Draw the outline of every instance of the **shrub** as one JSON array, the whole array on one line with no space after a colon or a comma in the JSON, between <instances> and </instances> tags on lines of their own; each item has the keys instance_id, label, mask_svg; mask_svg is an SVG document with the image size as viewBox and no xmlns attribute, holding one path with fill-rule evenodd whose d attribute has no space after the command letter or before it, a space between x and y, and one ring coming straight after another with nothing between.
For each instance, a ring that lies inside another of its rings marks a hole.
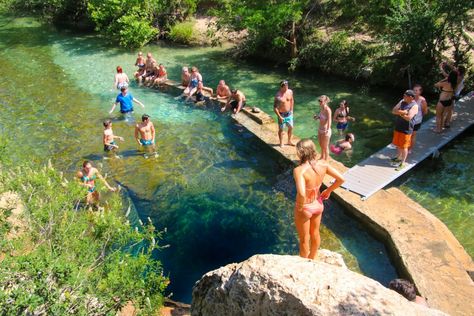
<instances>
[{"instance_id":1,"label":"shrub","mask_svg":"<svg viewBox=\"0 0 474 316\"><path fill-rule=\"evenodd\" d=\"M58 172L50 167L19 167L14 170L0 166L0 188L17 192L21 197L26 207L24 218L28 228L20 237L6 244L1 244L1 252L6 255L0 265L0 315L31 315L35 314L56 315L74 314L83 315L115 315L117 311L128 302L132 302L143 314L150 315L162 305L163 293L168 281L162 274L160 263L152 259L152 251L158 247L154 239L160 237L151 224L132 226L124 215L120 195L115 195L109 199L105 210L101 212L93 212L85 210L75 210L76 202L84 197L84 189L75 182L69 182Z\"/></svg>"},{"instance_id":2,"label":"shrub","mask_svg":"<svg viewBox=\"0 0 474 316\"><path fill-rule=\"evenodd\" d=\"M189 22L185 22L179 23L171 27L170 34L169 32L169 37L172 41L183 44L190 44L194 39L194 22L188 21Z\"/></svg>"}]
</instances>

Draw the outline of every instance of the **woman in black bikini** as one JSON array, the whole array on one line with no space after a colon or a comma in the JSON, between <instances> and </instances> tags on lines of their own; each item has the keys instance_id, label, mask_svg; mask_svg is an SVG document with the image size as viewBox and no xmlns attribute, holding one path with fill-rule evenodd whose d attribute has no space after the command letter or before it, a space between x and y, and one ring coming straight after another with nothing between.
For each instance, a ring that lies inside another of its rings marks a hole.
<instances>
[{"instance_id":1,"label":"woman in black bikini","mask_svg":"<svg viewBox=\"0 0 474 316\"><path fill-rule=\"evenodd\" d=\"M436 127L435 132L441 134L443 127L449 128L449 125L445 125L445 117L447 113L451 110L454 102L454 94L457 84L457 71L451 71L446 79L444 79L434 85L436 88L440 89L440 95L439 100L436 107Z\"/></svg>"}]
</instances>

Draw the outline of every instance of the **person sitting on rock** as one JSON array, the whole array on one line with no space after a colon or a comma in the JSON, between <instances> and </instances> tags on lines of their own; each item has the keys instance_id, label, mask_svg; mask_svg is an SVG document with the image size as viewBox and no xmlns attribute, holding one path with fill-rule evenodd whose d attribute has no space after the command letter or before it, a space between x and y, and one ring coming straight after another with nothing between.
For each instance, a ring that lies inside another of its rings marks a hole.
<instances>
[{"instance_id":1,"label":"person sitting on rock","mask_svg":"<svg viewBox=\"0 0 474 316\"><path fill-rule=\"evenodd\" d=\"M335 144L331 144L330 147L330 151L335 154L339 156L342 152L346 152L351 150L352 149L352 145L355 140L354 134L350 133L347 133L344 139L341 139L337 140Z\"/></svg>"},{"instance_id":2,"label":"person sitting on rock","mask_svg":"<svg viewBox=\"0 0 474 316\"><path fill-rule=\"evenodd\" d=\"M408 300L416 303L421 305L428 306L427 302L426 302L425 298L421 297L416 294L416 290L414 284L408 281L409 280L399 279L395 279L391 281L390 280L389 287L390 289L398 293L404 297Z\"/></svg>"}]
</instances>

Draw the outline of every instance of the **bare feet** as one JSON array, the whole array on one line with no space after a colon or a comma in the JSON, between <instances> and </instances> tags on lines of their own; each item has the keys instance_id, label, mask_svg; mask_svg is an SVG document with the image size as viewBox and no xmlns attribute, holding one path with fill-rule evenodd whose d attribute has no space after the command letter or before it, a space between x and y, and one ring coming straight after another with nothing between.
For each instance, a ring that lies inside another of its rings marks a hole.
<instances>
[{"instance_id":1,"label":"bare feet","mask_svg":"<svg viewBox=\"0 0 474 316\"><path fill-rule=\"evenodd\" d=\"M289 146L294 146L296 145L292 142L290 141L286 144Z\"/></svg>"}]
</instances>

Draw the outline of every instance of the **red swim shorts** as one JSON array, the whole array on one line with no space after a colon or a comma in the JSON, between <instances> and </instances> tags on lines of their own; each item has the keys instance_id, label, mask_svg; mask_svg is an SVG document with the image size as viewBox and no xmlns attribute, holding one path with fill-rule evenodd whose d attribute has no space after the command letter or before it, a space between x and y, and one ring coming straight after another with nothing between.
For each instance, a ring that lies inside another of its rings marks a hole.
<instances>
[{"instance_id":1,"label":"red swim shorts","mask_svg":"<svg viewBox=\"0 0 474 316\"><path fill-rule=\"evenodd\" d=\"M392 143L396 146L400 148L409 148L411 144L411 134L406 134L396 131L394 131Z\"/></svg>"}]
</instances>

